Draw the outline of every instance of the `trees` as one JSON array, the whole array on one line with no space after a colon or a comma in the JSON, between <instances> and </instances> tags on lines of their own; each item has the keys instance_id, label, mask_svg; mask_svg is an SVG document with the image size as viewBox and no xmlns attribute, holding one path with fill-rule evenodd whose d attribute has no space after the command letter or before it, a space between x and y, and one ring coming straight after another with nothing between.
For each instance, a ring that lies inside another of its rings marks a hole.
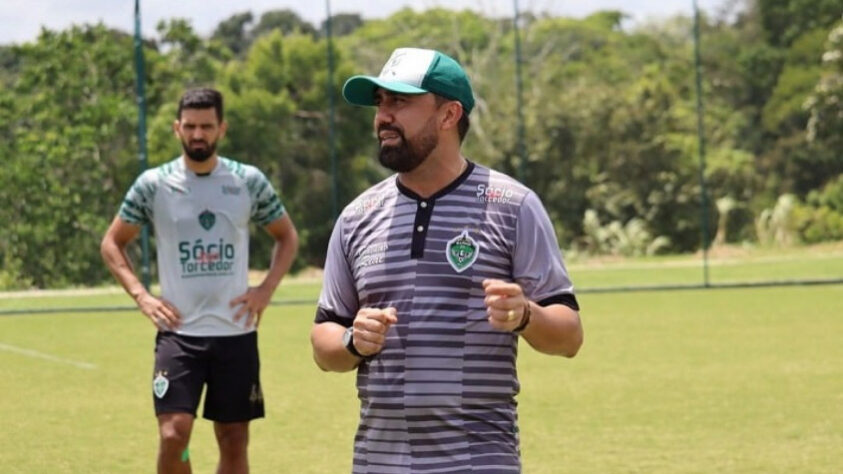
<instances>
[{"instance_id":1,"label":"trees","mask_svg":"<svg viewBox=\"0 0 843 474\"><path fill-rule=\"evenodd\" d=\"M132 39L128 35L98 25L75 27L62 32L43 31L37 41L14 49L19 66L8 93L0 95L5 111L0 119L0 133L10 140L3 140L4 171L0 178L0 241L5 272L14 272L14 285L56 286L102 281L107 274L99 260L97 243L136 167L135 136L136 112L133 96L134 78L131 66Z\"/></svg>"},{"instance_id":2,"label":"trees","mask_svg":"<svg viewBox=\"0 0 843 474\"><path fill-rule=\"evenodd\" d=\"M275 31L256 40L245 59L229 64L219 82L228 102L228 119L231 124L225 151L233 156L258 165L280 189L282 198L299 230L303 244L296 265L322 265L333 221L331 196L333 192L328 134L328 89L327 60L324 41L304 34L282 35L280 31ZM338 205L343 206L372 180L372 164L360 150L369 129L369 121L363 118L364 111L348 107L338 109ZM338 73L334 77L330 87L337 94L344 78L351 74L352 67L340 53L335 59ZM270 241L257 242L252 251L266 255Z\"/></svg>"},{"instance_id":3,"label":"trees","mask_svg":"<svg viewBox=\"0 0 843 474\"><path fill-rule=\"evenodd\" d=\"M334 77L328 78L325 34L286 9L267 12L257 18L247 11L223 20L210 38L200 37L185 19L170 19L159 24L157 41L145 40L150 166L170 160L181 152L171 130L178 98L187 86L218 86L225 94L230 131L220 147L221 154L260 166L275 184L301 232L302 245L297 267L322 264L333 217L334 176L330 173L335 162L337 203L341 208L363 188L387 175L374 161L375 141L371 136L371 110L347 105L338 96L345 78L358 73L376 74L393 47L410 46L437 48L461 60L472 78L477 101L464 151L469 158L523 178L542 198L564 246L607 252L692 251L700 246L700 192L690 19L681 17L654 21L628 30L619 11L600 12L582 20L530 14L520 24L527 161L521 162L515 79L515 38L511 19L491 18L471 11L431 10L419 13L405 8L386 19L365 21L354 15L336 15L333 25ZM58 32L45 31L34 43L0 47L0 155L5 160L0 180L0 287L94 284L107 279L95 245L137 172L136 115L131 37L100 25L85 25ZM842 222L837 201L843 144L843 29L838 1L824 0L805 11L804 0L749 0L735 17L703 18L702 62L711 224L722 222L721 241L756 239L765 221L752 222L765 211L790 202L796 236L813 241L836 236ZM336 151L334 163L329 140L329 93L335 101ZM257 238L252 248L255 265L264 264L270 240Z\"/></svg>"}]
</instances>

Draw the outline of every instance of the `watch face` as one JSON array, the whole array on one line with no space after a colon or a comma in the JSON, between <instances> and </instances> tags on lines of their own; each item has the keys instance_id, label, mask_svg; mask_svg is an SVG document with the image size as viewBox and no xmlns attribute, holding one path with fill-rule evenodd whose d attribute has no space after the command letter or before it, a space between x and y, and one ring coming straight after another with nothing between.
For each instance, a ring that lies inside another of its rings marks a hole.
<instances>
[{"instance_id":1,"label":"watch face","mask_svg":"<svg viewBox=\"0 0 843 474\"><path fill-rule=\"evenodd\" d=\"M342 342L344 346L348 347L351 343L353 332L353 327L348 327L350 328L346 328L345 332L343 334L342 338Z\"/></svg>"}]
</instances>

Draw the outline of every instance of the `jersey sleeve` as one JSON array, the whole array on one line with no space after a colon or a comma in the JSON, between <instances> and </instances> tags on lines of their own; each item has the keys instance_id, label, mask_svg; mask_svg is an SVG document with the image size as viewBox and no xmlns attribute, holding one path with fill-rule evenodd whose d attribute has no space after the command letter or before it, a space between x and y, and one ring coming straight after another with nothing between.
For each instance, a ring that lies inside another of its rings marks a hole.
<instances>
[{"instance_id":1,"label":"jersey sleeve","mask_svg":"<svg viewBox=\"0 0 843 474\"><path fill-rule=\"evenodd\" d=\"M277 193L268 179L258 168L251 167L251 172L247 184L252 200L251 215L251 219L259 225L264 226L283 216L286 211L284 206Z\"/></svg>"},{"instance_id":2,"label":"jersey sleeve","mask_svg":"<svg viewBox=\"0 0 843 474\"><path fill-rule=\"evenodd\" d=\"M124 221L131 224L139 225L143 225L152 221L153 215L153 199L157 188L157 184L154 178L155 174L155 170L147 170L137 178L125 196L118 213L119 217Z\"/></svg>"},{"instance_id":3,"label":"jersey sleeve","mask_svg":"<svg viewBox=\"0 0 843 474\"><path fill-rule=\"evenodd\" d=\"M342 218L340 218L335 225L330 239L324 271L323 284L319 298L315 323L321 323L331 321L347 327L351 325L359 307L359 302L353 277L344 246L344 240L342 234Z\"/></svg>"},{"instance_id":4,"label":"jersey sleeve","mask_svg":"<svg viewBox=\"0 0 843 474\"><path fill-rule=\"evenodd\" d=\"M525 197L520 208L516 229L516 244L513 259L513 274L515 281L521 285L526 296L537 303L545 300L563 298L567 295L573 296L573 285L566 270L551 221L539 198L533 192L529 192Z\"/></svg>"}]
</instances>

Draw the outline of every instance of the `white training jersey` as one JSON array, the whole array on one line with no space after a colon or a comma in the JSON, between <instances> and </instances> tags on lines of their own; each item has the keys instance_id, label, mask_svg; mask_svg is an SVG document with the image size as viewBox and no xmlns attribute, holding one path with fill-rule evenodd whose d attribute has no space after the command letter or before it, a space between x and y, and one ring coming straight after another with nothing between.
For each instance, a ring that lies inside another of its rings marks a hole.
<instances>
[{"instance_id":1,"label":"white training jersey","mask_svg":"<svg viewBox=\"0 0 843 474\"><path fill-rule=\"evenodd\" d=\"M283 216L285 209L276 192L264 174L255 167L220 157L214 170L206 175L198 175L186 167L184 158L180 157L141 174L128 192L119 211L120 218L126 222L139 225L152 222L156 238L158 272L163 298L177 307L182 317L182 324L176 333L193 336L224 336L244 334L255 329L245 327L245 316L236 323L232 319L239 307L230 307L230 301L248 290L249 221L264 226Z\"/></svg>"}]
</instances>

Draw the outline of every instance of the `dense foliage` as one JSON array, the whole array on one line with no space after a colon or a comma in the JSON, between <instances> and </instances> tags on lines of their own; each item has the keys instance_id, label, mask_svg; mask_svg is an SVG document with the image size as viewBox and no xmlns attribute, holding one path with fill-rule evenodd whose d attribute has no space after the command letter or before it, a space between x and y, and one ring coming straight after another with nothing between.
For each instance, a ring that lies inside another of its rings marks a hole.
<instances>
[{"instance_id":1,"label":"dense foliage","mask_svg":"<svg viewBox=\"0 0 843 474\"><path fill-rule=\"evenodd\" d=\"M329 77L325 23L314 27L289 10L237 14L221 22L209 38L200 37L183 18L160 23L157 38L145 41L150 166L172 159L181 152L170 128L179 94L188 86L211 85L224 91L230 128L220 153L261 167L277 186L303 238L297 267L322 264L335 210L386 173L375 163L370 110L348 106L338 96L344 79L357 72L376 73L393 47L409 45L441 49L462 61L472 77L478 102L464 151L468 157L523 179L544 200L564 247L592 253L636 254L695 251L702 245L702 218L707 215L710 241L791 244L843 238L843 0L746 0L722 17L703 18L701 42L705 121L707 209L702 209L691 18L676 17L628 28L622 12L606 11L580 20L534 14L521 19L521 39L526 161L520 160L515 65L515 38L511 20L486 17L470 11L402 10L386 19L365 21L354 15L338 15L333 26L334 77ZM0 47L0 243L0 288L43 287L98 284L109 279L98 253L98 241L139 169L132 37L99 25L78 25L63 31L44 30L35 42ZM269 239L257 237L252 247L252 266L266 265ZM329 137L331 101L335 106L336 151L333 160Z\"/></svg>"}]
</instances>

